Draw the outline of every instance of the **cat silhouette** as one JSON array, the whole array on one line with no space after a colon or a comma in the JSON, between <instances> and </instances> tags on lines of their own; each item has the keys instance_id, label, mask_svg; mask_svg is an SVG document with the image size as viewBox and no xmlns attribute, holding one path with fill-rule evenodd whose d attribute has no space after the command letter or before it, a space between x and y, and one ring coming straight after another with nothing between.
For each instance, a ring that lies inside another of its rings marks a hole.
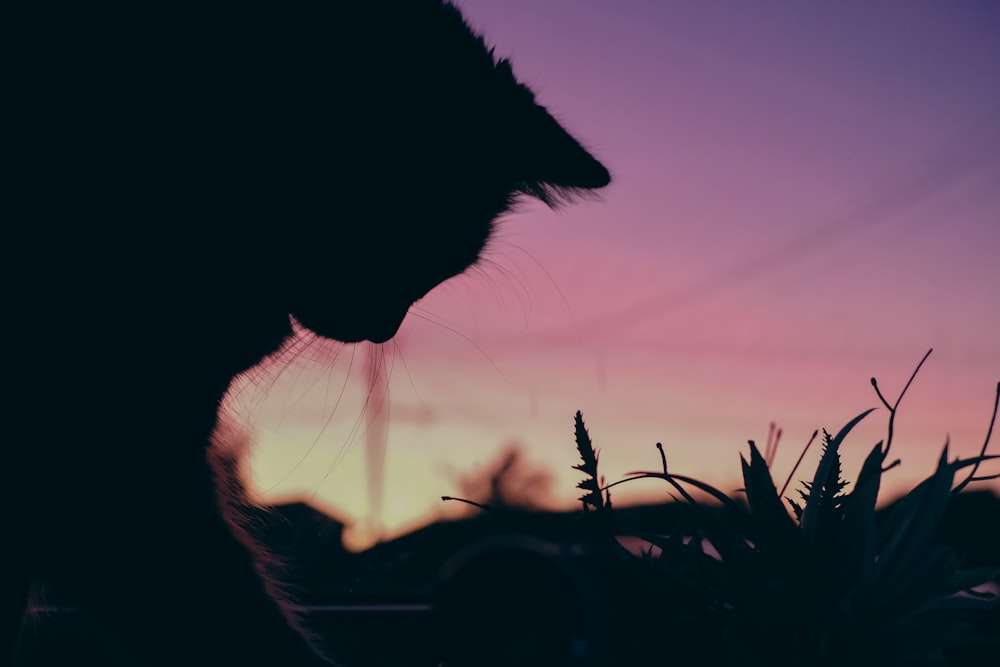
<instances>
[{"instance_id":1,"label":"cat silhouette","mask_svg":"<svg viewBox=\"0 0 1000 667\"><path fill-rule=\"evenodd\" d=\"M5 545L2 598L3 655L12 655L31 583L43 578L113 630L148 665L328 665L267 574L264 556L236 521L209 447L221 399L233 379L278 349L293 333L290 317L318 335L349 343L390 340L415 300L477 262L497 221L523 195L557 206L610 182L607 170L559 125L450 4L432 0L390 0L381 2L245 3L43 7L6 9L12 57L6 93L9 176L4 269L7 309L4 330L8 394L3 408Z\"/></svg>"}]
</instances>

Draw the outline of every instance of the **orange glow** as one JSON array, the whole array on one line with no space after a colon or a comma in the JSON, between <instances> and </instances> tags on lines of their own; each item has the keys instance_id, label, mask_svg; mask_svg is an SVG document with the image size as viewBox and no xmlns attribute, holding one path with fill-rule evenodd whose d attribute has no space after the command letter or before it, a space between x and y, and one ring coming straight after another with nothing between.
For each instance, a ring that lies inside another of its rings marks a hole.
<instances>
[{"instance_id":1,"label":"orange glow","mask_svg":"<svg viewBox=\"0 0 1000 667\"><path fill-rule=\"evenodd\" d=\"M833 4L820 17L790 11L763 22L735 3L730 13L713 13L698 3L560 3L463 1L463 11L512 57L515 67L611 170L614 181L601 198L554 213L532 204L506 219L482 266L436 290L414 309L396 342L384 346L390 370L383 523L387 536L446 512L438 497L455 492L455 477L486 465L511 441L522 442L529 461L552 472L556 503L570 508L576 496L571 416L581 409L602 452L601 468L609 481L659 464L653 443L664 441L672 467L729 490L738 486L739 455L749 437L763 443L771 420L785 428L774 475L783 479L814 428L837 429L859 412L879 404L868 380L875 375L888 398L895 398L926 349L936 349L900 408L894 452L904 463L887 477L887 494L928 476L946 438L953 456L972 456L983 443L1000 369L1000 188L1000 89L995 84L1000 47L987 19L953 5L937 5L904 24L874 8L858 21ZM242 389L233 403L254 440L253 485L267 498L299 494L317 498L361 526L369 515L364 457L364 397L368 389L359 356L349 374L351 351L332 345L313 363L314 346L266 392ZM844 443L845 473L850 480L873 443L885 436L886 412L879 409ZM664 488L640 485L620 488L616 498L666 497Z\"/></svg>"}]
</instances>

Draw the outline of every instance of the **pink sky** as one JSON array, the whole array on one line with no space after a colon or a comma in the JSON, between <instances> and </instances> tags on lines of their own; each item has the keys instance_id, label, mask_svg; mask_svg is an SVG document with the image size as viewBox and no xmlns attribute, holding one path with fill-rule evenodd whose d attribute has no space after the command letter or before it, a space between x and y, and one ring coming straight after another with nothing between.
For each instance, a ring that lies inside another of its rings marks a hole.
<instances>
[{"instance_id":1,"label":"pink sky","mask_svg":"<svg viewBox=\"0 0 1000 667\"><path fill-rule=\"evenodd\" d=\"M506 220L482 267L446 284L420 303L385 354L392 357L383 521L391 533L449 511L437 498L457 491L455 476L483 468L510 442L521 443L530 462L552 470L554 505L569 507L576 496L571 416L580 408L599 447L607 480L659 465L654 443L664 441L673 470L694 475L728 490L738 487L739 457L750 437L763 444L771 420L785 428L775 474L782 480L814 428L835 429L878 402L867 380L876 375L887 396L895 397L926 349L936 349L902 405L894 451L904 462L886 481L889 489L912 484L928 474L948 435L955 455L972 456L983 443L1000 369L1000 23L1000 8L981 2L846 2L805 5L789 1L669 3L617 0L463 0L461 8L546 106L611 169L614 181L599 200L553 212L534 204ZM247 389L234 402L256 438L253 465L256 486L272 498L306 493L347 518L363 523L368 513L363 435L350 436L367 390L362 348L348 374L349 347L331 366L332 344L313 362L306 353L264 396ZM885 432L885 410L872 414L845 445L845 474L852 480L864 455ZM618 502L667 492L656 485L619 486Z\"/></svg>"}]
</instances>

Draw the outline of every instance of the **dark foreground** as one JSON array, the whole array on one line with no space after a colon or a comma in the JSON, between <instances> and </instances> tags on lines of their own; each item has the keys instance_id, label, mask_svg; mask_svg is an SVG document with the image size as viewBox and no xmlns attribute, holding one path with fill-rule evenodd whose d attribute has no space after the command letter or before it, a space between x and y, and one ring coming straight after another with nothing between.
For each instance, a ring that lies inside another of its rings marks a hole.
<instances>
[{"instance_id":1,"label":"dark foreground","mask_svg":"<svg viewBox=\"0 0 1000 667\"><path fill-rule=\"evenodd\" d=\"M678 578L650 577L649 564L615 549L584 548L587 526L578 516L543 513L491 512L472 520L433 525L360 554L346 554L340 546L340 525L302 505L292 505L268 515L279 520L264 540L296 566L295 589L300 591L307 624L332 651L334 659L347 667L486 667L508 665L660 667L664 665L761 664L739 649L740 641L718 624L702 622L715 616L692 617L691 590L666 585ZM143 664L114 633L95 618L60 600L49 600L50 607L34 615L23 631L17 667L96 665L138 667ZM951 503L934 541L955 546L967 567L995 566L998 561L997 527L1000 523L1000 499L989 493L963 493ZM621 535L667 534L689 522L682 504L617 509L615 515ZM980 642L948 654L945 664L957 667L995 667L1000 651L1000 605L977 619ZM793 646L777 647L769 642L770 654L800 665ZM788 639L787 614L775 612L771 618L782 627L774 636Z\"/></svg>"},{"instance_id":2,"label":"dark foreground","mask_svg":"<svg viewBox=\"0 0 1000 667\"><path fill-rule=\"evenodd\" d=\"M408 603L394 604L360 604L315 606L307 614L310 626L332 646L336 646L336 659L351 667L402 665L417 667L434 667L440 663L440 644L435 635L432 609L428 604ZM67 609L47 612L37 623L23 634L17 667L70 667L99 665L109 667L142 667L142 663L113 632L94 619L79 611Z\"/></svg>"}]
</instances>

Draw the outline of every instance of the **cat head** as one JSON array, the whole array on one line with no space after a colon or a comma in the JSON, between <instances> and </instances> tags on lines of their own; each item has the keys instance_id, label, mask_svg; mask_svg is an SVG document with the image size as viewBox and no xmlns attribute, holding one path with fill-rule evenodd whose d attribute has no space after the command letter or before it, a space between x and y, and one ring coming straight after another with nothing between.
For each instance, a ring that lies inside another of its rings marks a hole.
<instances>
[{"instance_id":1,"label":"cat head","mask_svg":"<svg viewBox=\"0 0 1000 667\"><path fill-rule=\"evenodd\" d=\"M388 52L366 48L355 69L346 70L329 90L310 90L301 128L323 128L300 138L316 151L310 158L289 160L308 169L297 169L293 207L301 207L298 217L316 222L289 252L291 282L288 289L288 309L301 324L319 334L342 341L386 341L394 335L411 305L440 283L474 265L487 243L498 218L510 210L517 198L529 195L555 207L609 183L609 172L537 102L531 90L517 80L508 60L497 60L480 37L472 32L452 6L433 3L435 14L408 16L397 31L383 27L383 44L392 44Z\"/></svg>"},{"instance_id":2,"label":"cat head","mask_svg":"<svg viewBox=\"0 0 1000 667\"><path fill-rule=\"evenodd\" d=\"M34 34L50 57L31 78L42 83L20 98L33 103L22 110L33 174L39 193L33 200L62 226L58 238L77 233L88 252L67 252L82 270L131 261L125 275L138 282L144 272L171 286L191 284L208 309L229 296L274 314L279 308L320 335L344 341L385 341L394 334L411 304L439 284L477 262L497 220L521 196L533 196L555 206L609 182L608 171L570 136L466 23L456 8L439 0L384 0L376 2L326 2L298 5L203 3L194 14L180 5L148 12L140 2L121 17L89 7L52 25L40 15ZM136 241L127 253L100 238Z\"/></svg>"}]
</instances>

